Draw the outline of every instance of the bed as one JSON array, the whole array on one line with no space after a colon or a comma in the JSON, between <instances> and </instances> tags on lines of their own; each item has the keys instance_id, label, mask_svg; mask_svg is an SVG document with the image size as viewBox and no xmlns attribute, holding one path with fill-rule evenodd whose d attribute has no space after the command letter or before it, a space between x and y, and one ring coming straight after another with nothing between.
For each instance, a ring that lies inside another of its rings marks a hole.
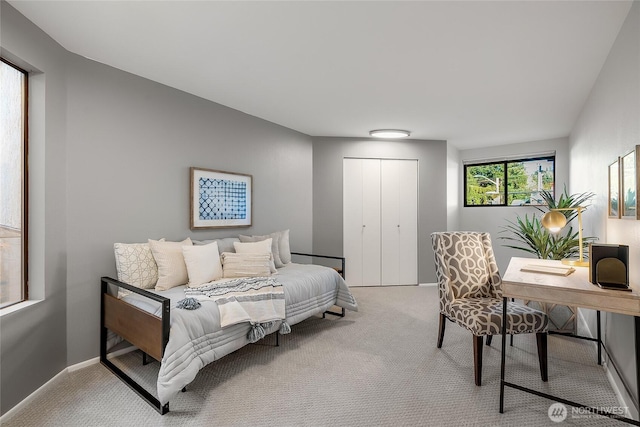
<instances>
[{"instance_id":1,"label":"bed","mask_svg":"<svg viewBox=\"0 0 640 427\"><path fill-rule=\"evenodd\" d=\"M101 325L100 362L109 369L162 414L169 412L169 400L194 380L200 369L212 362L250 343L248 334L252 326L247 322L236 324L222 328L220 324L220 313L214 301L203 301L198 309L189 310L177 308L176 304L185 299L185 285L162 291L153 291L141 289L108 277L102 277L101 282ZM291 263L280 269L273 277L281 285L284 292L286 320L271 324L263 331L267 334L281 331L284 322L290 327L312 316L327 312L344 316L346 309L357 311L357 303L340 274L335 269L319 265ZM110 342L109 330L143 351L144 361L148 355L161 362L157 382L157 398L109 360ZM342 311L337 313L329 311L334 306L340 307Z\"/></svg>"}]
</instances>

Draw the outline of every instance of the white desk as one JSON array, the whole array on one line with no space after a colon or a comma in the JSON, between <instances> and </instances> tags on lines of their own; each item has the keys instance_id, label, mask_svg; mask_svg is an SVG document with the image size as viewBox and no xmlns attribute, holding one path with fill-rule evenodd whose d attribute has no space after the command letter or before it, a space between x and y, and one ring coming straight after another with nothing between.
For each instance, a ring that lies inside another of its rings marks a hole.
<instances>
[{"instance_id":1,"label":"white desk","mask_svg":"<svg viewBox=\"0 0 640 427\"><path fill-rule=\"evenodd\" d=\"M560 261L542 260L527 258L519 258L513 257L502 279L503 301L503 312L507 312L508 299L513 298L569 305L596 310L609 312L630 315L635 317L635 336L637 383L640 387L640 316L640 294L635 290L631 292L614 290L605 290L589 282L588 275L589 269L584 267L575 267L576 271L567 276L561 276L543 273L520 271L526 264L534 264L554 266L562 265ZM595 413L628 422L640 426L640 422L583 405L561 398L533 390L505 381L505 363L506 335L502 334L502 341L501 382L500 393L500 414L504 411L504 393L505 387L513 388L563 403L570 406L585 408ZM600 324L598 315L598 341L599 361L601 344L599 328ZM503 316L503 330L507 329L507 316Z\"/></svg>"}]
</instances>

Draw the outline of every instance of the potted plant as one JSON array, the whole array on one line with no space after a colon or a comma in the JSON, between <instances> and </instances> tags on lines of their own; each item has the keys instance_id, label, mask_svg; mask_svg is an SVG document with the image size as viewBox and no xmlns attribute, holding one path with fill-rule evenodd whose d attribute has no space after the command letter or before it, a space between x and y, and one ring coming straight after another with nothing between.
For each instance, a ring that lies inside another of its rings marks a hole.
<instances>
[{"instance_id":1,"label":"potted plant","mask_svg":"<svg viewBox=\"0 0 640 427\"><path fill-rule=\"evenodd\" d=\"M503 232L507 232L511 235L498 237L509 242L503 246L527 252L536 255L537 258L559 260L579 255L579 231L569 225L558 233L551 233L542 226L541 217L550 210L560 208L571 208L580 206L586 209L590 200L596 194L589 192L568 195L565 186L563 194L556 201L550 192L542 190L541 195L546 205L534 206L541 214L539 218L534 212L530 218L526 213L523 219L517 215L515 221L506 220L509 224L503 227ZM568 225L577 215L577 210L564 210L560 213L566 216ZM583 237L584 254L589 243L595 241L596 237Z\"/></svg>"}]
</instances>

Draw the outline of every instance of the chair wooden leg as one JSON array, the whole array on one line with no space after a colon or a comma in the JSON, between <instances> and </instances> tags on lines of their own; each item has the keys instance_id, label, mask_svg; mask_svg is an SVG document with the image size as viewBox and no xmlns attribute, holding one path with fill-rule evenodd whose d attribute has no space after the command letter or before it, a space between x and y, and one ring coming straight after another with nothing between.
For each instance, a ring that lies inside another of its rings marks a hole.
<instances>
[{"instance_id":1,"label":"chair wooden leg","mask_svg":"<svg viewBox=\"0 0 640 427\"><path fill-rule=\"evenodd\" d=\"M547 351L547 333L536 333L537 344L538 350L538 354L540 367L541 377L544 382L548 381L548 374Z\"/></svg>"},{"instance_id":2,"label":"chair wooden leg","mask_svg":"<svg viewBox=\"0 0 640 427\"><path fill-rule=\"evenodd\" d=\"M477 386L481 386L482 367L483 337L474 335L473 338L474 360L474 365L475 383Z\"/></svg>"},{"instance_id":3,"label":"chair wooden leg","mask_svg":"<svg viewBox=\"0 0 640 427\"><path fill-rule=\"evenodd\" d=\"M486 341L486 346L490 346L492 341L492 335L488 335Z\"/></svg>"},{"instance_id":4,"label":"chair wooden leg","mask_svg":"<svg viewBox=\"0 0 640 427\"><path fill-rule=\"evenodd\" d=\"M439 330L437 344L437 348L441 348L442 346L445 331L445 327L447 318L444 314L440 313L439 322Z\"/></svg>"}]
</instances>

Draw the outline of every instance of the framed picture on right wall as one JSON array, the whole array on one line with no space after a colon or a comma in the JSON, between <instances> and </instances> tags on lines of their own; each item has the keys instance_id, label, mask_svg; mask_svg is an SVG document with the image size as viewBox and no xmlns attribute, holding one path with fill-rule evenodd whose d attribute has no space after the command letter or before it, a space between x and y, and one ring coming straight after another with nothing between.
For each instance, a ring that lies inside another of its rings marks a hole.
<instances>
[{"instance_id":1,"label":"framed picture on right wall","mask_svg":"<svg viewBox=\"0 0 640 427\"><path fill-rule=\"evenodd\" d=\"M608 197L608 201L609 205L608 210L608 218L620 218L620 166L620 159L618 158L614 163L610 164L608 169L609 175L608 180L609 184Z\"/></svg>"},{"instance_id":2,"label":"framed picture on right wall","mask_svg":"<svg viewBox=\"0 0 640 427\"><path fill-rule=\"evenodd\" d=\"M637 191L640 186L640 172L638 168L638 164L640 160L640 146L636 146L634 150L621 158L620 167L620 174L621 180L620 187L621 191L620 198L620 205L621 217L624 219L640 219L640 215L638 211L638 204Z\"/></svg>"}]
</instances>

